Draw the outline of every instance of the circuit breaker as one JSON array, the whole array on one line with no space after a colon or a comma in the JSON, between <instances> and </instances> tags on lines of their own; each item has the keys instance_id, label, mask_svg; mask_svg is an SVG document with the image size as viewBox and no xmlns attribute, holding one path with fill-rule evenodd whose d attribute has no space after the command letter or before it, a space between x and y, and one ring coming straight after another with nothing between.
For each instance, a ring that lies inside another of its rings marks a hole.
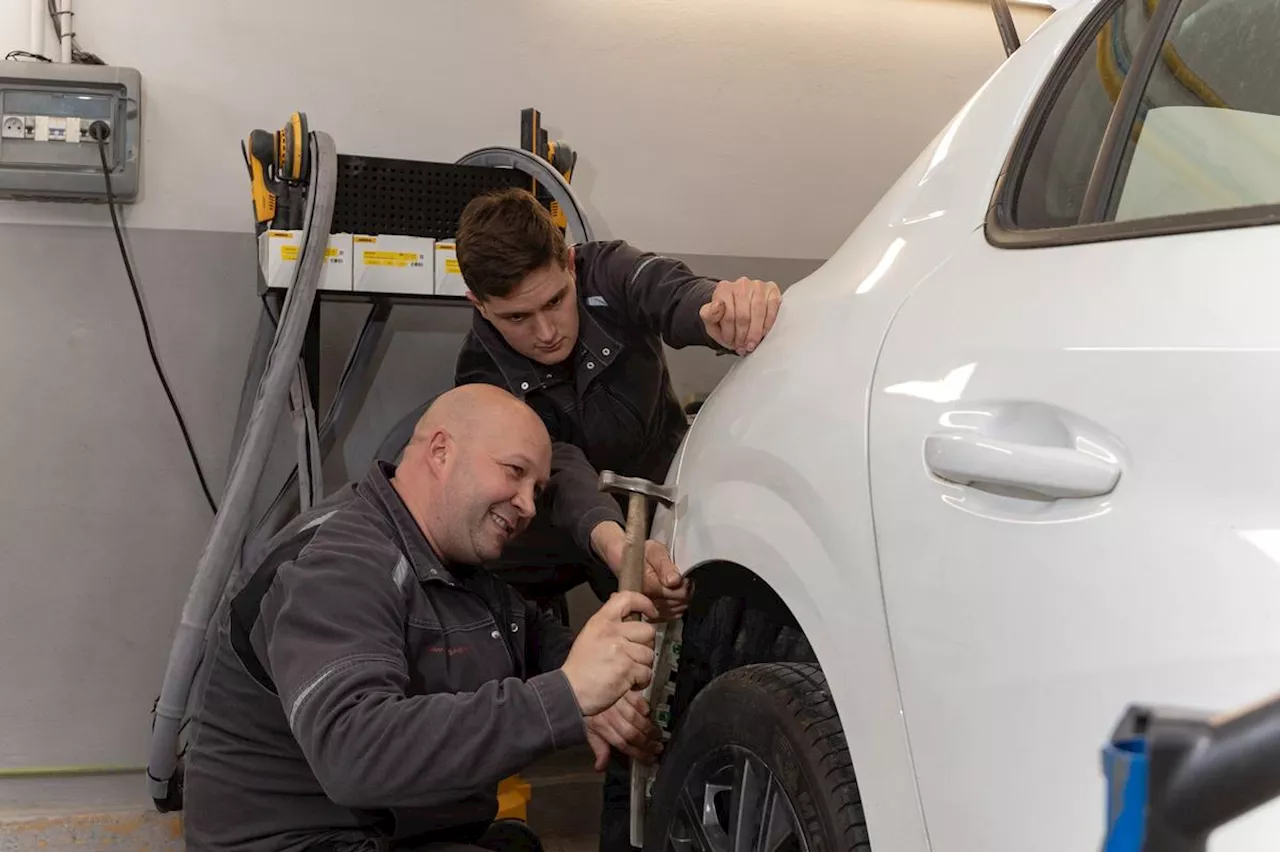
<instances>
[{"instance_id":1,"label":"circuit breaker","mask_svg":"<svg viewBox=\"0 0 1280 852\"><path fill-rule=\"evenodd\" d=\"M137 199L141 150L141 76L135 69L100 65L0 61L0 198L75 201L106 201L107 195L98 143L88 131L94 121L103 121L110 130L105 149L115 200L126 203Z\"/></svg>"}]
</instances>

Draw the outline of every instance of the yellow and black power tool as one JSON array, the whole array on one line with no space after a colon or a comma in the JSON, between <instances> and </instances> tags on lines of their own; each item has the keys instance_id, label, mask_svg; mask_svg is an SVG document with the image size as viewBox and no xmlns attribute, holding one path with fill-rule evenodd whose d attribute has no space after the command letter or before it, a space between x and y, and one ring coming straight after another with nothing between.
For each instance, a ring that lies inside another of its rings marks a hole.
<instances>
[{"instance_id":1,"label":"yellow and black power tool","mask_svg":"<svg viewBox=\"0 0 1280 852\"><path fill-rule=\"evenodd\" d=\"M563 176L566 182L571 182L577 155L567 143L557 140L549 140L547 133L542 126L540 112L534 108L525 108L521 114L521 148L546 160L558 172ZM532 180L530 188L539 201L548 206L554 221L563 232L567 227L567 220L558 203L546 192L540 189L536 180Z\"/></svg>"},{"instance_id":2,"label":"yellow and black power tool","mask_svg":"<svg viewBox=\"0 0 1280 852\"><path fill-rule=\"evenodd\" d=\"M296 230L302 228L305 203L305 188L309 178L311 155L309 141L309 130L305 113L295 111L283 128L277 131L253 130L241 146L250 175L257 234L269 229Z\"/></svg>"}]
</instances>

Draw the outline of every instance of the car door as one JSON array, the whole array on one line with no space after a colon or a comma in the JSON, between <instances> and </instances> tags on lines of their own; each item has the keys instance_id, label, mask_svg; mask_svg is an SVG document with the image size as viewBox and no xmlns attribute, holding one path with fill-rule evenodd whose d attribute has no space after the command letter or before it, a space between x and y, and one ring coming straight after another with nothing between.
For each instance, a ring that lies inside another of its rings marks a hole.
<instances>
[{"instance_id":1,"label":"car door","mask_svg":"<svg viewBox=\"0 0 1280 852\"><path fill-rule=\"evenodd\" d=\"M931 845L940 852L1098 849L1106 810L1099 752L1129 701L1172 703L1217 711L1280 692L1280 225L1280 50L1280 0L1124 0L1100 4L1038 100L1011 156L987 227L914 290L890 328L877 366L870 407L871 492L886 608L910 744ZM1271 807L1215 834L1213 850L1272 850L1280 815Z\"/></svg>"}]
</instances>

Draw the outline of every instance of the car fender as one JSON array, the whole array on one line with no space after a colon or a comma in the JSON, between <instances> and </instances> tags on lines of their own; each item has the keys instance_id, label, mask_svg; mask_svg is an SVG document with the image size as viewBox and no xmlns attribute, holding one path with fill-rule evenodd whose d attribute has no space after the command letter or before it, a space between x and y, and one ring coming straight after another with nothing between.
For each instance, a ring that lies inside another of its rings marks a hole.
<instances>
[{"instance_id":1,"label":"car fender","mask_svg":"<svg viewBox=\"0 0 1280 852\"><path fill-rule=\"evenodd\" d=\"M890 632L883 601L868 473L868 418L876 361L895 314L917 285L940 269L983 223L1005 157L1037 89L1079 23L1098 0L1085 0L1046 21L1032 42L1009 58L938 134L824 265L787 291L774 328L753 354L738 361L702 405L666 479L678 489L675 506L656 512L653 537L668 544L676 564L686 573L710 562L733 562L764 580L790 609L824 668L857 774L871 837L875 847L910 852L929 849L900 701Z\"/></svg>"}]
</instances>

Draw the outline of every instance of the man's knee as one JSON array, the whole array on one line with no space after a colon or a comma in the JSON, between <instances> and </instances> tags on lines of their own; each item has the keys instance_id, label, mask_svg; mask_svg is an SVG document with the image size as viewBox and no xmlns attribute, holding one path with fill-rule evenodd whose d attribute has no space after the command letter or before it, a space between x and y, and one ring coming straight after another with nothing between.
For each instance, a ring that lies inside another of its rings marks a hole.
<instances>
[{"instance_id":1,"label":"man's knee","mask_svg":"<svg viewBox=\"0 0 1280 852\"><path fill-rule=\"evenodd\" d=\"M543 852L543 847L537 835L523 822L511 819L502 819L492 823L478 842L481 848L494 852Z\"/></svg>"},{"instance_id":2,"label":"man's knee","mask_svg":"<svg viewBox=\"0 0 1280 852\"><path fill-rule=\"evenodd\" d=\"M510 819L495 820L474 843L467 843L451 841L431 841L403 844L392 844L390 852L544 852L540 839L525 823ZM357 852L366 852L363 848Z\"/></svg>"}]
</instances>

